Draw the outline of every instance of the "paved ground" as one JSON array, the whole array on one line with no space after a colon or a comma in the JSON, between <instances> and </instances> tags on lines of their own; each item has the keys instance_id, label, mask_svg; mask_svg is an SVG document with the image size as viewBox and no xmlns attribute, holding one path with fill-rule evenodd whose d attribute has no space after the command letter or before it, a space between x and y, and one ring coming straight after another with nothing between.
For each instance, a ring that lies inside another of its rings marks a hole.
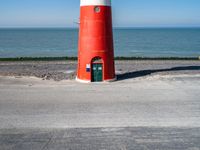
<instances>
[{"instance_id":1,"label":"paved ground","mask_svg":"<svg viewBox=\"0 0 200 150\"><path fill-rule=\"evenodd\" d=\"M54 150L71 149L76 150L83 149L87 150L99 149L124 150L128 149L139 150L153 150L157 149L162 150L200 150L200 75L188 75L154 75L145 77L133 78L112 83L96 84L80 84L73 81L63 81L59 82L51 81L45 81L32 77L27 78L5 77L0 77L0 150L24 150L28 149L39 150Z\"/></svg>"},{"instance_id":2,"label":"paved ground","mask_svg":"<svg viewBox=\"0 0 200 150\"><path fill-rule=\"evenodd\" d=\"M52 130L42 129L33 130L29 129L11 130L0 130L0 149L3 150L200 150L200 128L144 128L130 127L128 128L88 128L66 129L50 129Z\"/></svg>"}]
</instances>

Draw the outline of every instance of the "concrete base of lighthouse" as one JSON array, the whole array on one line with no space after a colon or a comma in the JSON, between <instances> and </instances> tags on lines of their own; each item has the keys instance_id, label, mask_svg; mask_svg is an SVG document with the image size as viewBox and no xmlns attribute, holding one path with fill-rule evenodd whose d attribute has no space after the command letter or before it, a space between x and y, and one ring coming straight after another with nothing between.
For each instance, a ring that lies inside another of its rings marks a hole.
<instances>
[{"instance_id":1,"label":"concrete base of lighthouse","mask_svg":"<svg viewBox=\"0 0 200 150\"><path fill-rule=\"evenodd\" d=\"M100 83L113 82L117 80L117 77L116 77L112 79L104 80L101 82L93 82L90 80L84 80L80 79L77 77L76 76L76 81L82 83Z\"/></svg>"}]
</instances>

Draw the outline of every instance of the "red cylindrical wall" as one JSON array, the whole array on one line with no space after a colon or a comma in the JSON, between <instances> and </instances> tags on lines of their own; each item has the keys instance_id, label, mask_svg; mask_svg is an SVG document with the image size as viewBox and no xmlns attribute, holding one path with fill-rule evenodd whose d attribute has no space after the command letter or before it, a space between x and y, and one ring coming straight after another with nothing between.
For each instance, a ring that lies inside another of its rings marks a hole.
<instances>
[{"instance_id":1,"label":"red cylindrical wall","mask_svg":"<svg viewBox=\"0 0 200 150\"><path fill-rule=\"evenodd\" d=\"M78 61L77 80L81 81L90 82L92 81L92 69L93 61L96 57L97 58L101 59L103 67L103 81L109 81L115 79L114 55L113 41L112 20L112 16L111 9L110 0L81 0L80 18L79 41Z\"/></svg>"}]
</instances>

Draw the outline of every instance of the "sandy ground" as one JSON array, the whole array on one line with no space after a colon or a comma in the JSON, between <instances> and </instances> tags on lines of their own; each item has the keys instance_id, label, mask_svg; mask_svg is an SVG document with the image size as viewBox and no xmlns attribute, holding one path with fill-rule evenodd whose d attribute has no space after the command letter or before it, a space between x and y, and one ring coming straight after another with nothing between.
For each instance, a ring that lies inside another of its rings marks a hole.
<instances>
[{"instance_id":1,"label":"sandy ground","mask_svg":"<svg viewBox=\"0 0 200 150\"><path fill-rule=\"evenodd\" d=\"M31 62L26 63L6 62L0 62L0 150L25 150L29 149L40 150L64 150L68 149L77 150L108 150L156 150L200 150L200 61L118 61L116 64L119 81L111 83L98 83L84 84L78 83L73 80L66 80L66 77L73 76L76 62L39 62L35 63ZM49 73L48 77L39 76L45 72ZM31 69L30 66L35 66L35 69ZM63 71L62 75L58 74Z\"/></svg>"}]
</instances>

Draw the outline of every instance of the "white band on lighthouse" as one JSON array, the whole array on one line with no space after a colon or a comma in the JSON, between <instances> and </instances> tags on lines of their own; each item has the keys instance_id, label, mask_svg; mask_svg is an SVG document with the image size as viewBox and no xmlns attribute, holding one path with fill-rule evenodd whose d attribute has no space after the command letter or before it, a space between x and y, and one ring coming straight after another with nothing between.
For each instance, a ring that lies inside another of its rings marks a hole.
<instances>
[{"instance_id":1,"label":"white band on lighthouse","mask_svg":"<svg viewBox=\"0 0 200 150\"><path fill-rule=\"evenodd\" d=\"M102 6L111 6L111 0L81 0L81 4L79 5L84 6L93 6L97 5Z\"/></svg>"}]
</instances>

